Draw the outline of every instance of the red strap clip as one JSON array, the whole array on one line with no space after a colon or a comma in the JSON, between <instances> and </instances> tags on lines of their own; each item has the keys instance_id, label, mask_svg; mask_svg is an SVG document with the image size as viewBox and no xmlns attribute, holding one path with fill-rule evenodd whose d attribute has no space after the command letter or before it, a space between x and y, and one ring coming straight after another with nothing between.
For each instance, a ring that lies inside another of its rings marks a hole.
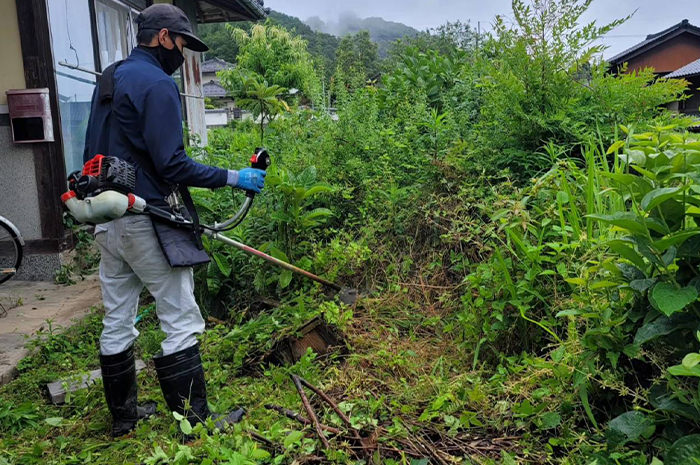
<instances>
[{"instance_id":1,"label":"red strap clip","mask_svg":"<svg viewBox=\"0 0 700 465\"><path fill-rule=\"evenodd\" d=\"M75 191L71 190L61 195L61 201L64 203L68 201L69 199L77 197L77 195Z\"/></svg>"}]
</instances>

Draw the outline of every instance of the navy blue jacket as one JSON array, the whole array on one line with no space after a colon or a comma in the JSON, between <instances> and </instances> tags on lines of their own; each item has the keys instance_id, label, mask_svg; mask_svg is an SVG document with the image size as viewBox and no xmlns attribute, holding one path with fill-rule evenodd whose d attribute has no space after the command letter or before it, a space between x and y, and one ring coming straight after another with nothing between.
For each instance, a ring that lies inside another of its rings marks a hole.
<instances>
[{"instance_id":1,"label":"navy blue jacket","mask_svg":"<svg viewBox=\"0 0 700 465\"><path fill-rule=\"evenodd\" d=\"M156 59L146 51L136 48L117 68L114 74L114 86L111 103L100 98L101 90L99 81L93 96L84 154L84 162L99 154L119 157L136 165L136 194L150 203L163 205L164 199L170 194L172 185L214 188L226 186L227 170L199 164L187 156L183 144L182 111L179 90L174 80L164 72Z\"/></svg>"}]
</instances>

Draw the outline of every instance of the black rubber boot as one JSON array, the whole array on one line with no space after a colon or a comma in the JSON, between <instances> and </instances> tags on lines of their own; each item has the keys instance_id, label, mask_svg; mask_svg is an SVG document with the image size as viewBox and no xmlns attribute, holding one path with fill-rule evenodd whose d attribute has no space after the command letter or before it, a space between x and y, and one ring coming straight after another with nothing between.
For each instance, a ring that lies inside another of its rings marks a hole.
<instances>
[{"instance_id":1,"label":"black rubber boot","mask_svg":"<svg viewBox=\"0 0 700 465\"><path fill-rule=\"evenodd\" d=\"M112 425L111 436L118 437L126 434L134 429L138 420L153 415L156 409L156 405L153 401L138 407L137 402L137 390L135 360L132 346L122 353L107 356L100 354L100 362L106 402L112 416Z\"/></svg>"},{"instance_id":2,"label":"black rubber boot","mask_svg":"<svg viewBox=\"0 0 700 465\"><path fill-rule=\"evenodd\" d=\"M191 347L166 356L159 355L154 357L154 361L161 388L167 405L170 410L186 416L192 425L204 421L211 416L215 421L217 427L222 428L227 425L240 421L245 411L240 409L225 415L212 415L208 408L205 379L198 344Z\"/></svg>"}]
</instances>

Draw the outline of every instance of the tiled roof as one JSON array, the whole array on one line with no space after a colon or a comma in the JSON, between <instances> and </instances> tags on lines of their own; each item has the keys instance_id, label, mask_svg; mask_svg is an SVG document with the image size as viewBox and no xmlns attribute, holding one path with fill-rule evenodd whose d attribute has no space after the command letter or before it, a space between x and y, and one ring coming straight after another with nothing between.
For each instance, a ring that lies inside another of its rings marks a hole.
<instances>
[{"instance_id":1,"label":"tiled roof","mask_svg":"<svg viewBox=\"0 0 700 465\"><path fill-rule=\"evenodd\" d=\"M667 78L678 78L689 77L693 76L700 75L700 59L698 59L665 76Z\"/></svg>"},{"instance_id":2,"label":"tiled roof","mask_svg":"<svg viewBox=\"0 0 700 465\"><path fill-rule=\"evenodd\" d=\"M225 88L215 81L209 81L203 85L204 96L209 98L226 97L228 96L228 92Z\"/></svg>"},{"instance_id":3,"label":"tiled roof","mask_svg":"<svg viewBox=\"0 0 700 465\"><path fill-rule=\"evenodd\" d=\"M218 58L213 58L205 61L201 63L201 69L202 73L214 73L226 69L231 69L236 66L222 59Z\"/></svg>"},{"instance_id":4,"label":"tiled roof","mask_svg":"<svg viewBox=\"0 0 700 465\"><path fill-rule=\"evenodd\" d=\"M689 23L687 19L686 19L658 33L648 35L645 40L624 51L609 59L608 62L612 64L620 64L628 60L634 56L667 40L677 36L685 32L700 36L700 28Z\"/></svg>"},{"instance_id":5,"label":"tiled roof","mask_svg":"<svg viewBox=\"0 0 700 465\"><path fill-rule=\"evenodd\" d=\"M265 8L263 0L196 0L197 10L197 21L201 24L221 22L246 21L257 21L265 18L269 12L269 9Z\"/></svg>"},{"instance_id":6,"label":"tiled roof","mask_svg":"<svg viewBox=\"0 0 700 465\"><path fill-rule=\"evenodd\" d=\"M243 0L247 3L262 17L260 18L266 17L267 13L264 7L264 0Z\"/></svg>"}]
</instances>

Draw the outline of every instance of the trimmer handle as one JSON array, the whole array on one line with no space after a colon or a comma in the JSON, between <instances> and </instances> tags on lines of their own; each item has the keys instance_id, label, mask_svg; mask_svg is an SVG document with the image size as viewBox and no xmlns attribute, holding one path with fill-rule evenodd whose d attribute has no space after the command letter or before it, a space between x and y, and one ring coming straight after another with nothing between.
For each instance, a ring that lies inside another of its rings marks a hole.
<instances>
[{"instance_id":1,"label":"trimmer handle","mask_svg":"<svg viewBox=\"0 0 700 465\"><path fill-rule=\"evenodd\" d=\"M269 154L265 148L256 148L255 151L250 160L252 168L259 169L266 171L271 163L271 159Z\"/></svg>"},{"instance_id":2,"label":"trimmer handle","mask_svg":"<svg viewBox=\"0 0 700 465\"><path fill-rule=\"evenodd\" d=\"M271 158L269 154L265 148L256 148L255 151L250 160L251 164L251 168L259 169L265 171L267 171L271 163ZM251 191L246 191L246 195L252 199L255 195L255 193Z\"/></svg>"}]
</instances>

